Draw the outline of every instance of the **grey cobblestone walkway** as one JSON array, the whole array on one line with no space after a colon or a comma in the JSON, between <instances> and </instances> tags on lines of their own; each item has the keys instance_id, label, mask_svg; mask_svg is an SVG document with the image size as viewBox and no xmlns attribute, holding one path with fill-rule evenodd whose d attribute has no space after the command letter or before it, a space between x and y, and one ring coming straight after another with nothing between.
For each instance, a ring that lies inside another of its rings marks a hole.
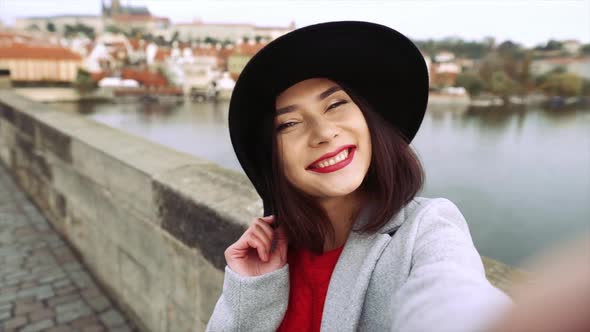
<instances>
[{"instance_id":1,"label":"grey cobblestone walkway","mask_svg":"<svg viewBox=\"0 0 590 332\"><path fill-rule=\"evenodd\" d=\"M0 331L20 331L24 332L39 331L139 331L110 301L78 260L70 247L52 228L48 222L15 184L2 165L0 165Z\"/></svg>"}]
</instances>

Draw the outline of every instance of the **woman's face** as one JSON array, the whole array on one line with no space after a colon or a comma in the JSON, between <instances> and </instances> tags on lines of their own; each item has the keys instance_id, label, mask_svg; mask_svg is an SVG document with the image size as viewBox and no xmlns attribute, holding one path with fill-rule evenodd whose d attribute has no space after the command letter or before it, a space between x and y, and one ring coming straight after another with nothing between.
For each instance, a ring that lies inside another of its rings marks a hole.
<instances>
[{"instance_id":1,"label":"woman's face","mask_svg":"<svg viewBox=\"0 0 590 332\"><path fill-rule=\"evenodd\" d=\"M360 186L370 166L371 154L371 142L368 126L361 111L344 90L331 80L320 78L315 78L302 81L290 87L277 96L275 104L276 114L274 124L279 156L283 163L285 176L290 183L303 192L318 198L328 198L342 196L352 193Z\"/></svg>"}]
</instances>

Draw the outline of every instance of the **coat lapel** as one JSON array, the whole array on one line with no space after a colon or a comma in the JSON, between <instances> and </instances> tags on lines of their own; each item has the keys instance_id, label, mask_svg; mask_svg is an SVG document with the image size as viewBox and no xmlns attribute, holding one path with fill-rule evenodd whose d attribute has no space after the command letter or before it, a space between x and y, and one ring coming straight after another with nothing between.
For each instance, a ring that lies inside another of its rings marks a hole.
<instances>
[{"instance_id":1,"label":"coat lapel","mask_svg":"<svg viewBox=\"0 0 590 332\"><path fill-rule=\"evenodd\" d=\"M333 272L328 289L324 306L321 327L321 331L352 331L356 330L364 301L365 294L375 265L382 251L390 240L389 235L375 234L370 235L351 232Z\"/></svg>"},{"instance_id":2,"label":"coat lapel","mask_svg":"<svg viewBox=\"0 0 590 332\"><path fill-rule=\"evenodd\" d=\"M326 297L323 311L321 327L321 331L353 331L357 329L366 293L372 273L378 260L384 249L391 239L389 235L380 232L369 234L352 231L349 236L332 274ZM389 222L386 228L397 227L403 222L405 215L403 208L398 215ZM367 221L368 214L371 208L367 206L361 213L355 223L356 229Z\"/></svg>"},{"instance_id":3,"label":"coat lapel","mask_svg":"<svg viewBox=\"0 0 590 332\"><path fill-rule=\"evenodd\" d=\"M376 233L370 234L352 231L348 238L332 274L325 301L321 327L321 331L353 331L357 329L365 300L365 295L376 264L391 238L387 233L400 227L407 217L407 212L405 207L400 210L398 214L394 217ZM367 223L373 207L369 205L362 210L354 224L354 230Z\"/></svg>"}]
</instances>

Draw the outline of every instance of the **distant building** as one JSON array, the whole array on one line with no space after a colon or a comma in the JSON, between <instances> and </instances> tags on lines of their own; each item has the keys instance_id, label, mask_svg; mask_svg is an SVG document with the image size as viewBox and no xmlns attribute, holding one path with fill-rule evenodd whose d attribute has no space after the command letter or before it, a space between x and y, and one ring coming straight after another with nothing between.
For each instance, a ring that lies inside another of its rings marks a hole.
<instances>
[{"instance_id":1,"label":"distant building","mask_svg":"<svg viewBox=\"0 0 590 332\"><path fill-rule=\"evenodd\" d=\"M102 9L102 18L104 23L105 29L110 26L120 29L128 33L133 31L150 32L159 29L165 29L170 26L170 22L169 18L153 16L146 6L122 6L119 0L112 0L110 6L107 6L103 0L101 1Z\"/></svg>"},{"instance_id":2,"label":"distant building","mask_svg":"<svg viewBox=\"0 0 590 332\"><path fill-rule=\"evenodd\" d=\"M87 71L94 72L99 72L104 70L115 71L122 69L124 65L134 51L130 42L123 34L114 34L106 33L97 37L91 50L85 60L85 66Z\"/></svg>"},{"instance_id":3,"label":"distant building","mask_svg":"<svg viewBox=\"0 0 590 332\"><path fill-rule=\"evenodd\" d=\"M436 62L440 63L453 61L455 59L455 55L451 52L446 51L442 51L435 54L434 58L435 62Z\"/></svg>"},{"instance_id":4,"label":"distant building","mask_svg":"<svg viewBox=\"0 0 590 332\"><path fill-rule=\"evenodd\" d=\"M265 43L243 43L236 45L236 47L229 52L227 58L227 70L233 80L237 80L244 67L253 56L267 44Z\"/></svg>"},{"instance_id":5,"label":"distant building","mask_svg":"<svg viewBox=\"0 0 590 332\"><path fill-rule=\"evenodd\" d=\"M114 27L126 32L137 31L151 31L157 29L164 29L169 27L170 23L169 18L153 16L146 6L122 6L119 0L112 0L109 7L106 5L104 0L101 0L101 6L102 10L101 15L65 15L24 17L16 19L14 27L19 30L24 31L46 31L50 23L54 25L56 32L62 33L66 31L66 26L75 26L79 24L91 27L97 35L102 33L109 27Z\"/></svg>"},{"instance_id":6,"label":"distant building","mask_svg":"<svg viewBox=\"0 0 590 332\"><path fill-rule=\"evenodd\" d=\"M245 37L251 39L260 38L269 41L274 39L295 29L294 22L285 27L262 27L251 24L235 23L206 23L199 21L189 23L184 23L176 24L164 30L156 31L155 35L161 35L165 38L171 38L177 31L179 40L188 41L197 40L204 41L209 38L221 41L226 41L235 42Z\"/></svg>"},{"instance_id":7,"label":"distant building","mask_svg":"<svg viewBox=\"0 0 590 332\"><path fill-rule=\"evenodd\" d=\"M536 77L547 73L559 68L563 68L567 72L575 74L586 79L590 80L590 55L585 57L572 58L570 57L561 57L541 59L532 61L530 69L531 69L531 74Z\"/></svg>"},{"instance_id":8,"label":"distant building","mask_svg":"<svg viewBox=\"0 0 590 332\"><path fill-rule=\"evenodd\" d=\"M454 86L458 75L461 73L461 68L458 64L450 62L444 63L439 63L432 65L431 72L432 77L430 82L436 85L449 86Z\"/></svg>"},{"instance_id":9,"label":"distant building","mask_svg":"<svg viewBox=\"0 0 590 332\"><path fill-rule=\"evenodd\" d=\"M69 49L59 46L37 41L26 40L10 34L4 33L0 35L0 68L9 70L11 81L42 82L71 82L75 81L78 69L82 66L82 57Z\"/></svg>"},{"instance_id":10,"label":"distant building","mask_svg":"<svg viewBox=\"0 0 590 332\"><path fill-rule=\"evenodd\" d=\"M119 0L110 0L110 6L106 5L104 0L101 0L102 16L105 18L112 18L116 16L125 14L132 15L147 16L151 16L149 9L145 6L127 6L121 5Z\"/></svg>"},{"instance_id":11,"label":"distant building","mask_svg":"<svg viewBox=\"0 0 590 332\"><path fill-rule=\"evenodd\" d=\"M575 40L564 40L566 41L562 41L562 47L569 53L575 55L579 54L582 45L579 41Z\"/></svg>"},{"instance_id":12,"label":"distant building","mask_svg":"<svg viewBox=\"0 0 590 332\"><path fill-rule=\"evenodd\" d=\"M91 27L95 32L99 33L103 31L104 26L102 17L94 15L56 15L52 16L47 16L25 17L16 18L14 28L21 31L47 31L48 25L53 24L56 32L62 33L66 31L66 25L75 26L79 24Z\"/></svg>"}]
</instances>

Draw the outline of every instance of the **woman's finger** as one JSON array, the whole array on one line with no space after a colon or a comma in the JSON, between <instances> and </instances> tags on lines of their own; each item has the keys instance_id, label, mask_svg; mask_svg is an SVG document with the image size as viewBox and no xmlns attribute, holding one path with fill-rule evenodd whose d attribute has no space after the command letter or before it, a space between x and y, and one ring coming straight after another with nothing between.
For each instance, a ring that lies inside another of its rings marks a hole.
<instances>
[{"instance_id":1,"label":"woman's finger","mask_svg":"<svg viewBox=\"0 0 590 332\"><path fill-rule=\"evenodd\" d=\"M266 243L261 239L253 232L252 231L247 239L247 241L249 246L256 249L258 253L259 258L264 261L266 262L268 259L268 253L267 255L269 244Z\"/></svg>"},{"instance_id":2,"label":"woman's finger","mask_svg":"<svg viewBox=\"0 0 590 332\"><path fill-rule=\"evenodd\" d=\"M257 219L262 221L268 224L272 224L275 220L275 216L274 215L270 215L268 216L257 218Z\"/></svg>"},{"instance_id":3,"label":"woman's finger","mask_svg":"<svg viewBox=\"0 0 590 332\"><path fill-rule=\"evenodd\" d=\"M267 223L257 218L253 224L257 229L265 234L265 238L266 238L270 241L272 240L273 236L273 230L271 226Z\"/></svg>"}]
</instances>

